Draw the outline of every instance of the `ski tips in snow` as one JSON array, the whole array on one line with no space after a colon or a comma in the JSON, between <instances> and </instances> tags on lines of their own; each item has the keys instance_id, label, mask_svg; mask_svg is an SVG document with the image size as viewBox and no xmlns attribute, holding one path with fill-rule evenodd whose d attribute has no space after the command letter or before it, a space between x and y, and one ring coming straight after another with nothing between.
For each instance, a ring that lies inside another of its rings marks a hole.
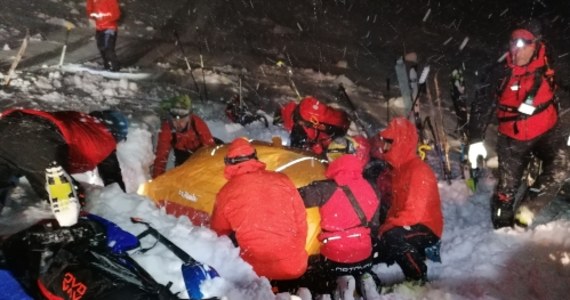
<instances>
[{"instance_id":1,"label":"ski tips in snow","mask_svg":"<svg viewBox=\"0 0 570 300\"><path fill-rule=\"evenodd\" d=\"M50 206L53 213L60 226L72 226L77 223L80 211L80 206L76 192L73 186L71 178L63 168L57 162L52 162L45 171L46 186L45 187L48 194Z\"/></svg>"}]
</instances>

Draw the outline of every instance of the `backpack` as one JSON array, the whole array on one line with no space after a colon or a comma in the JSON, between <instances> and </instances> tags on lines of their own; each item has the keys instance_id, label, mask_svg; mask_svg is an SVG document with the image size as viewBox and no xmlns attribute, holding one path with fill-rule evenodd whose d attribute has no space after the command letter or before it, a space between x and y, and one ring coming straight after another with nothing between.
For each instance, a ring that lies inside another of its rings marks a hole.
<instances>
[{"instance_id":1,"label":"backpack","mask_svg":"<svg viewBox=\"0 0 570 300\"><path fill-rule=\"evenodd\" d=\"M104 226L99 222L81 217L76 225L69 227L59 227L54 219L44 220L31 227L9 237L2 245L2 250L6 260L7 267L28 293L35 298L82 300L91 299L161 299L179 299L169 291L169 286L165 286L158 283L125 252L114 253L107 245L107 235Z\"/></svg>"},{"instance_id":2,"label":"backpack","mask_svg":"<svg viewBox=\"0 0 570 300\"><path fill-rule=\"evenodd\" d=\"M339 263L350 264L365 261L372 255L372 244L371 231L368 221L364 212L358 203L354 195L348 186L340 186L346 195L360 220L360 224L354 227L345 229L341 231L323 231L319 234L318 238L321 243L320 253L328 259ZM371 220L377 217L379 210L377 209Z\"/></svg>"},{"instance_id":3,"label":"backpack","mask_svg":"<svg viewBox=\"0 0 570 300\"><path fill-rule=\"evenodd\" d=\"M295 124L301 124L306 128L310 128L323 133L333 138L337 136L345 135L350 125L350 122L346 113L342 110L338 110L318 101L317 99L310 97L306 97L299 104L293 113L293 119Z\"/></svg>"}]
</instances>

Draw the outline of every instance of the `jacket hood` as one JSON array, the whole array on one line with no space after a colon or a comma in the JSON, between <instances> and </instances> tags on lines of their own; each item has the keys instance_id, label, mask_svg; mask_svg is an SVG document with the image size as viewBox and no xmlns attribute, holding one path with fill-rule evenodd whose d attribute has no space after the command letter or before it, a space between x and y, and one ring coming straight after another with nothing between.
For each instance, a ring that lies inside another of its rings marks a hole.
<instances>
[{"instance_id":1,"label":"jacket hood","mask_svg":"<svg viewBox=\"0 0 570 300\"><path fill-rule=\"evenodd\" d=\"M362 177L362 173L366 162L357 156L350 154L345 154L337 159L330 163L326 171L325 176L330 179L334 179L337 184L343 185L350 181L353 177L354 178Z\"/></svg>"},{"instance_id":2,"label":"jacket hood","mask_svg":"<svg viewBox=\"0 0 570 300\"><path fill-rule=\"evenodd\" d=\"M398 168L403 164L416 156L418 140L417 130L414 124L405 118L399 117L393 119L388 125L386 129L380 132L380 136L384 139L393 141L392 142L391 148L385 152L384 157L393 167Z\"/></svg>"}]
</instances>

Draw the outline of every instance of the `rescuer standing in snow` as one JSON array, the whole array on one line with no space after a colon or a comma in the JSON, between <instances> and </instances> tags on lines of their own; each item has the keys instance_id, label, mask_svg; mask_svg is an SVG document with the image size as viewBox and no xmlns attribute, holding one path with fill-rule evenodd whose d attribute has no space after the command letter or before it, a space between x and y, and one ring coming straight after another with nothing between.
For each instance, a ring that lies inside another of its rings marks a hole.
<instances>
[{"instance_id":1,"label":"rescuer standing in snow","mask_svg":"<svg viewBox=\"0 0 570 300\"><path fill-rule=\"evenodd\" d=\"M474 169L477 164L477 157L487 157L487 152L483 143L485 129L490 120L493 105L489 102L497 98L496 113L498 120L498 129L497 150L499 165L498 185L491 201L491 217L494 228L513 226L515 221L524 226L532 224L533 214L524 213L535 204L548 202L556 196L570 169L569 156L569 148L567 144L568 135L562 132L558 114L558 104L555 94L554 73L549 64L546 47L542 39L540 22L532 20L511 32L509 47L504 74L498 74L496 89L490 88L479 93L483 97L477 97L472 104L468 135L470 142L468 157ZM533 156L542 160L542 172L531 187L527 191L519 208L515 196L522 182L523 173ZM489 79L487 83L492 83L493 79Z\"/></svg>"},{"instance_id":2,"label":"rescuer standing in snow","mask_svg":"<svg viewBox=\"0 0 570 300\"><path fill-rule=\"evenodd\" d=\"M117 23L121 15L120 9L117 0L87 0L86 8L88 17L91 19L95 20L96 28L96 34L95 34L97 46L103 60L104 70L119 71L120 67L118 59L115 52L115 48L118 32L118 27Z\"/></svg>"}]
</instances>

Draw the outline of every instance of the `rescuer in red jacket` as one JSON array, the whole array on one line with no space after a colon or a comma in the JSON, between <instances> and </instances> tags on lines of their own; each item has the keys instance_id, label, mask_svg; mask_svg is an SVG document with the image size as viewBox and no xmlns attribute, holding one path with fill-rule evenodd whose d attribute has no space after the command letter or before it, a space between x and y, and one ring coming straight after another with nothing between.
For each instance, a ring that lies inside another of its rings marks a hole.
<instances>
[{"instance_id":1,"label":"rescuer in red jacket","mask_svg":"<svg viewBox=\"0 0 570 300\"><path fill-rule=\"evenodd\" d=\"M192 113L192 103L190 97L186 95L181 95L169 99L162 103L162 109L167 112L166 118L162 122L161 128L158 137L154 164L153 168L152 177L155 178L165 172L170 151L174 151L174 156L175 160L174 165L177 166L183 163L197 150L202 147L215 145L214 139L206 123L199 117Z\"/></svg>"},{"instance_id":2,"label":"rescuer in red jacket","mask_svg":"<svg viewBox=\"0 0 570 300\"><path fill-rule=\"evenodd\" d=\"M372 271L373 255L372 237L378 234L379 220L380 196L371 185L363 176L363 169L369 158L369 145L365 137L338 137L327 147L327 157L330 163L325 174L327 180L317 181L299 189L306 207L319 207L321 218L320 226L322 231L317 238L321 241L320 259L314 259L305 278L299 281L304 284L318 294L329 293L334 286L334 281L351 282L360 288L363 278L371 278L373 285L380 282ZM342 286L337 286L341 295L346 287ZM365 290L372 292L371 290L361 289L361 295Z\"/></svg>"},{"instance_id":3,"label":"rescuer in red jacket","mask_svg":"<svg viewBox=\"0 0 570 300\"><path fill-rule=\"evenodd\" d=\"M542 38L540 21L531 19L510 33L509 51L506 56L506 65L501 65L502 70L488 71L490 80L481 84L484 88L479 89L472 104L468 135L470 143L468 155L473 168L477 168L477 158L481 156L486 157L487 152L483 142L485 130L495 107L498 124L498 135L496 147L499 165L498 183L491 204L491 220L495 228L513 226L516 220L521 225L528 225L532 224L533 215L528 213L528 218L523 216L525 206L530 208L539 202L543 206L556 197L564 181L568 178L570 167L570 148L567 144L569 134L559 121L557 99L555 95L554 70L550 67L547 55L547 48ZM542 171L532 186L527 191L520 208L514 207L518 201L514 198L522 184L523 174L533 155L542 161ZM490 105L497 100L497 105Z\"/></svg>"},{"instance_id":4,"label":"rescuer in red jacket","mask_svg":"<svg viewBox=\"0 0 570 300\"><path fill-rule=\"evenodd\" d=\"M226 165L224 174L228 181L217 194L215 205L211 220L211 228L220 235L235 235L234 240L240 248L240 255L247 262L252 265L254 271L260 276L264 276L272 280L292 279L300 277L306 270L308 257L305 247L307 232L306 214L302 199L293 183L286 175L271 171L265 170L265 164L257 159L256 151L245 138L237 138L229 145L227 154L224 160Z\"/></svg>"},{"instance_id":5,"label":"rescuer in red jacket","mask_svg":"<svg viewBox=\"0 0 570 300\"><path fill-rule=\"evenodd\" d=\"M118 28L117 23L120 18L121 14L118 2L117 0L87 0L86 7L88 18L95 20L96 28L96 41L98 49L100 52L105 70L119 71L120 67L118 59L115 52L115 48L118 32Z\"/></svg>"},{"instance_id":6,"label":"rescuer in red jacket","mask_svg":"<svg viewBox=\"0 0 570 300\"><path fill-rule=\"evenodd\" d=\"M53 182L46 182L46 178L53 179L52 175L57 175L62 181L72 181L68 174L81 173L97 169L105 185L117 183L125 190L120 168L116 153L117 143L126 139L128 131L128 119L118 111L96 111L89 115L84 113L72 111L63 111L49 112L30 109L13 109L3 112L0 116L0 135L2 139L0 146L0 190L6 190L14 186L14 179L23 176L28 180L32 188L41 199L49 200L53 211L55 206L56 199L51 199L49 189ZM48 169L58 172L48 176ZM64 170L56 170L53 166L59 166ZM65 223L76 223L76 219ZM75 208L79 212L78 202ZM83 199L75 199L76 203Z\"/></svg>"},{"instance_id":7,"label":"rescuer in red jacket","mask_svg":"<svg viewBox=\"0 0 570 300\"><path fill-rule=\"evenodd\" d=\"M384 142L383 149L383 157L392 167L392 200L385 222L380 226L378 249L380 255L379 261L391 264L395 262L401 267L407 280L422 283L427 280L426 256L435 261L439 260L439 243L443 228L443 220L437 180L432 170L417 154L418 135L415 125L405 118L398 117L393 119L385 130L381 131L380 135Z\"/></svg>"},{"instance_id":8,"label":"rescuer in red jacket","mask_svg":"<svg viewBox=\"0 0 570 300\"><path fill-rule=\"evenodd\" d=\"M315 97L307 96L298 103L291 101L281 109L281 116L284 128L290 133L290 143L291 147L305 149L313 152L319 155L324 154L327 147L335 137L344 136L349 128L350 122L347 114L343 111L329 106L319 101Z\"/></svg>"}]
</instances>

